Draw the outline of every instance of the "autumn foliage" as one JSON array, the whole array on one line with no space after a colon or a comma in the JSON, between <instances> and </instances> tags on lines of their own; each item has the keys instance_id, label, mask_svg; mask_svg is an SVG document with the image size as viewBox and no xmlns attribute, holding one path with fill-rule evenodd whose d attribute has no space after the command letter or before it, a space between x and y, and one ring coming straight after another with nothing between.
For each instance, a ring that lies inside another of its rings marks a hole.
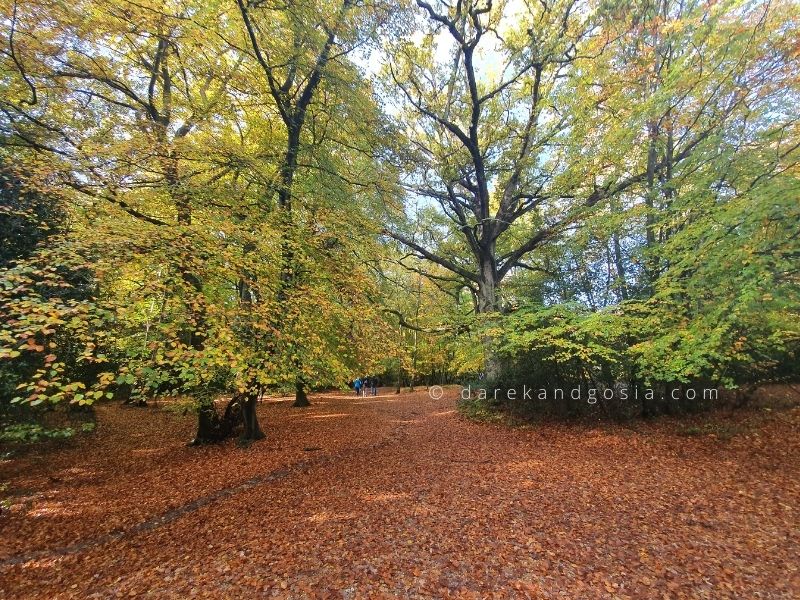
<instances>
[{"instance_id":1,"label":"autumn foliage","mask_svg":"<svg viewBox=\"0 0 800 600\"><path fill-rule=\"evenodd\" d=\"M797 593L796 389L800 349L800 10L793 0L402 0L0 0L0 439L2 545L0 595L7 597L209 596L474 597L791 597ZM380 397L356 396L350 386L358 378L380 383ZM590 402L554 392L593 389Z\"/></svg>"}]
</instances>

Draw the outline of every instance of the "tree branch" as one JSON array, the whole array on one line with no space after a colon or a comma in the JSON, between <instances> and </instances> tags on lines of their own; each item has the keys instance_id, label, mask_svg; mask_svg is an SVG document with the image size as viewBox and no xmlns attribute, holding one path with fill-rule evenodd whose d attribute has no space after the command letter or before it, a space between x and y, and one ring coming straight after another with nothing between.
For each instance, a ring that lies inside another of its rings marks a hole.
<instances>
[{"instance_id":1,"label":"tree branch","mask_svg":"<svg viewBox=\"0 0 800 600\"><path fill-rule=\"evenodd\" d=\"M389 236L418 253L422 257L436 263L454 273L455 273L468 280L477 283L478 279L477 275L445 258L439 256L431 252L422 246L400 234L384 228L382 233Z\"/></svg>"}]
</instances>

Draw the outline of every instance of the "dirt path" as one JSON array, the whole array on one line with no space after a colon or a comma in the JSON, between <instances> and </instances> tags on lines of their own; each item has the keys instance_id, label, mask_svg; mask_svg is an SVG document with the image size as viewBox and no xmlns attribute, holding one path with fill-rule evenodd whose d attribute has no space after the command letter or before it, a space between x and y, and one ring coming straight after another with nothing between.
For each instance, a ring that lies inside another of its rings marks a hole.
<instances>
[{"instance_id":1,"label":"dirt path","mask_svg":"<svg viewBox=\"0 0 800 600\"><path fill-rule=\"evenodd\" d=\"M434 401L424 393L373 398L321 397L308 409L291 409L286 402L267 403L259 409L270 438L244 451L232 444L198 449L183 446L192 429L192 420L160 411L100 407L98 433L64 448L0 463L13 495L12 513L0 518L0 598L149 596L154 598L345 597L525 597L610 598L699 597L794 598L800 594L797 557L800 553L800 411L794 410L761 415L731 440L678 436L667 423L637 426L637 430L553 425L519 430L465 422L454 413L454 392Z\"/></svg>"}]
</instances>

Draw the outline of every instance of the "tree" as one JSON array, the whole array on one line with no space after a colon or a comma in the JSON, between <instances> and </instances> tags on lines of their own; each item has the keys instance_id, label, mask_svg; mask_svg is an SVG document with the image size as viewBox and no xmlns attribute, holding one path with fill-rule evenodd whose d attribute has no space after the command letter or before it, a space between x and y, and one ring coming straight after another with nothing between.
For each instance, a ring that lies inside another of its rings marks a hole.
<instances>
[{"instance_id":1,"label":"tree","mask_svg":"<svg viewBox=\"0 0 800 600\"><path fill-rule=\"evenodd\" d=\"M50 186L66 186L78 227L70 240L78 261L93 256L103 295L90 310L112 310L115 380L153 394L185 394L192 398L199 415L197 442L212 441L229 434L231 426L214 408L217 396L233 394L226 415L242 414L245 441L263 437L255 412L257 399L269 388L281 388L290 377L302 398L307 385L337 385L364 361L371 343L354 352L347 332L355 326L374 332L380 321L368 291L373 285L356 250L377 254L367 213L378 200L385 170L376 168L381 139L380 114L361 76L345 56L354 46L369 42L377 23L346 3L332 29L317 6L285 11L282 21L253 20L265 7L238 6L243 22L226 19L215 6L180 3L119 8L115 3L98 0L82 7L59 7L45 20L40 6L11 7L12 33L4 66L11 91L1 104L15 145L47 159L35 182L43 191ZM268 51L256 41L261 25L289 33L290 44L278 44L270 37ZM280 79L280 94L263 93L266 71ZM260 61L274 54L290 66L272 67Z\"/></svg>"},{"instance_id":2,"label":"tree","mask_svg":"<svg viewBox=\"0 0 800 600\"><path fill-rule=\"evenodd\" d=\"M282 217L281 285L278 291L278 306L284 308L299 287L297 263L304 259L296 254L303 246L297 243L299 233L296 229L296 203L304 204L304 197L296 193L295 180L302 166L300 162L302 154L326 142L325 130L337 119L327 110L324 103L333 104L327 93L337 93L334 85L322 86L335 70L334 77L346 76L347 66L332 64L344 62L349 53L370 39L386 17L387 9L378 4L361 6L352 0L341 0L322 7L317 2L280 6L237 0L251 55L260 68L284 129L285 149L278 165L277 201ZM302 365L295 354L293 360L296 373L296 396L294 407L308 406ZM317 117L321 120L323 139L307 133L309 119L315 128ZM289 38L284 46L273 42L275 30L283 31ZM276 315L276 323L286 319L287 311L281 310ZM321 102L322 107L315 107L314 102Z\"/></svg>"},{"instance_id":3,"label":"tree","mask_svg":"<svg viewBox=\"0 0 800 600\"><path fill-rule=\"evenodd\" d=\"M453 272L474 292L476 311L491 314L501 309L500 284L509 274L532 267L544 249L596 216L606 204L642 190L652 205L655 186L667 191L669 180L697 154L708 155L716 140L746 112L748 102L762 94L764 80L773 72L757 42L785 21L781 11L768 5L744 8L734 17L726 17L729 6L692 5L684 8L651 9L648 3L620 7L562 2L495 5L491 0L451 4L416 2L427 24L422 45L407 37L393 45L387 71L407 123L406 135L419 154L408 170L407 190L437 206L444 220L414 223L411 229L388 229L386 233L414 253ZM496 377L501 366L487 349L487 373ZM668 133L665 152L660 151L663 138L654 134L653 122ZM642 86L638 82L655 78L660 84ZM654 236L652 214L646 229ZM654 46L657 62L647 59ZM672 27L656 25L669 18ZM718 67L712 71L704 66L710 61ZM655 26L661 33L647 37Z\"/></svg>"},{"instance_id":4,"label":"tree","mask_svg":"<svg viewBox=\"0 0 800 600\"><path fill-rule=\"evenodd\" d=\"M89 5L45 10L37 5L13 6L9 55L18 73L19 91L3 100L2 109L12 125L14 138L21 144L57 159L46 176L75 191L78 199L109 204L124 213L116 233L129 236L140 248L167 243L172 252L157 252L166 263L166 271L179 273L179 280L167 277L174 287L168 294L182 299L187 313L176 333L182 345L199 358L206 352L207 303L201 274L203 251L198 248L205 224L196 222L201 208L196 183L206 177L219 178L224 168L214 173L215 164L199 160L197 140L191 140L214 115L220 114L229 98L225 89L239 66L225 46L210 47L199 43L206 27L217 19L215 12L185 3L167 7L143 5L121 9L116 3L99 0ZM213 438L214 407L208 400L199 404L198 442Z\"/></svg>"}]
</instances>

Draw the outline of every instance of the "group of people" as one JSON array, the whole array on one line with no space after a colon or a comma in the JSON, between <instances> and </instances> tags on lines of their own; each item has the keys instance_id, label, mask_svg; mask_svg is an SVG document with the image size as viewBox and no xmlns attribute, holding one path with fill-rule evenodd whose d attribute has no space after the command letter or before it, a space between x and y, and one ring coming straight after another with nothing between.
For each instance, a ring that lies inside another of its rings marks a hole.
<instances>
[{"instance_id":1,"label":"group of people","mask_svg":"<svg viewBox=\"0 0 800 600\"><path fill-rule=\"evenodd\" d=\"M356 378L352 385L353 388L357 396L366 396L370 395L375 396L377 395L378 381L377 377L369 376L361 378Z\"/></svg>"}]
</instances>

